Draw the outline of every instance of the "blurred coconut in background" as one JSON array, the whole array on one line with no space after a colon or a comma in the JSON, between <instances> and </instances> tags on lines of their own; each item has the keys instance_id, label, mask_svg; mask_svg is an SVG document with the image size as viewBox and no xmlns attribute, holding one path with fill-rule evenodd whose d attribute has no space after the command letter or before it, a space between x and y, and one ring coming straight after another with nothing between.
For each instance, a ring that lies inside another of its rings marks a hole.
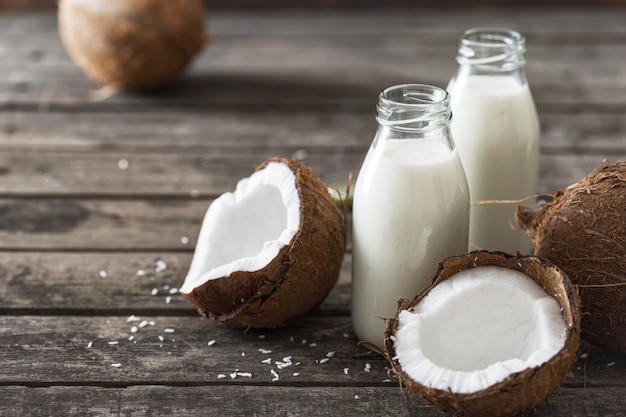
<instances>
[{"instance_id":1,"label":"blurred coconut in background","mask_svg":"<svg viewBox=\"0 0 626 417\"><path fill-rule=\"evenodd\" d=\"M77 65L91 78L104 86L120 90L147 90L161 87L175 80L204 45L206 40L205 13L201 0L60 0L58 10L59 33L66 50Z\"/></svg>"}]
</instances>

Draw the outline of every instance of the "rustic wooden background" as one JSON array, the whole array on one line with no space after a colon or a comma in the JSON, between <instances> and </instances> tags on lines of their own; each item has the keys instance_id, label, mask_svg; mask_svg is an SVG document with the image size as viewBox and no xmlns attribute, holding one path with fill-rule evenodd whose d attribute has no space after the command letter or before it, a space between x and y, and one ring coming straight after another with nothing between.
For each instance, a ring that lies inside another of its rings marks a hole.
<instances>
[{"instance_id":1,"label":"rustic wooden background","mask_svg":"<svg viewBox=\"0 0 626 417\"><path fill-rule=\"evenodd\" d=\"M188 301L174 291L186 274L203 214L212 200L251 172L265 157L306 152L307 162L320 174L359 166L375 129L374 109L377 93L384 87L409 81L445 86L456 65L453 58L458 31L474 25L506 25L527 35L529 57L527 72L541 118L541 193L551 193L582 178L605 158L626 160L626 12L607 7L621 2L584 2L605 7L594 9L536 9L388 11L214 11L208 20L214 42L197 58L181 80L166 91L152 94L118 94L101 101L91 95L98 87L71 62L58 37L53 1L2 1L3 8L48 7L47 12L0 14L0 359L0 416L132 415L147 416L195 415L244 416L343 415L444 416L418 399L411 399L422 407L415 410L406 403L385 361L358 348L350 326L350 254L348 250L338 285L315 314L276 332L238 331L201 321ZM580 358L559 393L527 415L558 417L621 417L626 415L626 356L582 344ZM281 370L262 362L271 356L275 361L290 355L302 365ZM340 6L351 3L292 1L292 5ZM154 323L132 332L131 316ZM222 1L232 7L255 3ZM274 381L269 369L280 372L280 380ZM252 376L230 376L237 369Z\"/></svg>"}]
</instances>

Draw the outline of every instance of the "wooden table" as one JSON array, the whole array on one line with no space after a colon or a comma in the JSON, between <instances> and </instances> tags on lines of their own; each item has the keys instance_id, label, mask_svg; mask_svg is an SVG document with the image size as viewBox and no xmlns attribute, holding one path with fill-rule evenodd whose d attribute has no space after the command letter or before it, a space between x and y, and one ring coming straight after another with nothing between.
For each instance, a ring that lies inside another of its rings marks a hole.
<instances>
[{"instance_id":1,"label":"wooden table","mask_svg":"<svg viewBox=\"0 0 626 417\"><path fill-rule=\"evenodd\" d=\"M582 178L605 158L614 161L626 158L626 9L488 9L480 10L440 10L213 12L208 18L213 41L176 85L162 92L142 95L120 93L104 99L93 94L98 88L70 61L58 38L54 13L0 15L0 378L0 416L174 415L261 416L351 415L434 416L443 415L415 396L407 403L385 361L356 345L350 322L350 250L347 254L339 282L316 313L283 329L247 332L219 326L198 317L192 305L177 292L188 268L204 211L215 197L230 189L268 156L299 154L321 176L340 170L358 168L375 132L374 107L379 90L394 84L417 82L445 86L456 65L454 61L456 35L468 26L497 25L521 30L527 37L528 57L527 72L541 117L542 129L540 193L551 193ZM626 356L581 344L581 356L559 393L527 414L546 416L626 416Z\"/></svg>"}]
</instances>

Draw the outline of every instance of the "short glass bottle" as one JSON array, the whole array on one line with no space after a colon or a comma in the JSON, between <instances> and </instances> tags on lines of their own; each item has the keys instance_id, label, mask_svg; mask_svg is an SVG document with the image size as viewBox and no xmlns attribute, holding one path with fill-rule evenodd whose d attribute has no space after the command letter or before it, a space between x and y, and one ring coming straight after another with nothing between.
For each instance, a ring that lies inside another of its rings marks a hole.
<instances>
[{"instance_id":1,"label":"short glass bottle","mask_svg":"<svg viewBox=\"0 0 626 417\"><path fill-rule=\"evenodd\" d=\"M470 218L470 250L481 249L528 253L532 251L532 244L525 232L518 227L515 218L515 211L519 201L532 198L537 193L539 169L539 124L537 112L524 70L526 59L525 38L519 33L508 29L488 28L473 28L462 33L459 38L456 60L458 67L447 88L451 98L451 106L454 117L451 126L453 135L469 184L472 203Z\"/></svg>"},{"instance_id":2,"label":"short glass bottle","mask_svg":"<svg viewBox=\"0 0 626 417\"><path fill-rule=\"evenodd\" d=\"M469 221L469 194L467 182L450 131L451 113L448 94L445 90L427 85L411 84L391 87L381 92L377 107L378 129L356 180L353 202L352 313L353 328L358 338L383 348L385 324L383 318L394 316L399 297L412 298L427 285L439 262L448 256L463 254L467 250Z\"/></svg>"}]
</instances>

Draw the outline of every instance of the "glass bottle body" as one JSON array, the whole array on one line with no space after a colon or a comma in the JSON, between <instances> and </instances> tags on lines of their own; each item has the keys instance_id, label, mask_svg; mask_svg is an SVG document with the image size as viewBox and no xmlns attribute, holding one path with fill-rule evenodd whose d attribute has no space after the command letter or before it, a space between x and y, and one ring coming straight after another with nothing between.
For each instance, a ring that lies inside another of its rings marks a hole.
<instances>
[{"instance_id":1,"label":"glass bottle body","mask_svg":"<svg viewBox=\"0 0 626 417\"><path fill-rule=\"evenodd\" d=\"M453 135L469 184L472 203L470 218L470 250L481 249L528 253L533 249L528 236L518 227L515 219L516 201L532 198L537 192L539 168L539 121L532 95L524 73L525 53L524 39L519 33L503 29L476 28L466 31L460 37L457 58L459 66L447 89L451 97L451 106L454 117L451 126Z\"/></svg>"},{"instance_id":2,"label":"glass bottle body","mask_svg":"<svg viewBox=\"0 0 626 417\"><path fill-rule=\"evenodd\" d=\"M382 92L378 107L378 130L365 158L356 182L353 201L352 316L354 332L360 338L383 348L385 321L381 318L394 316L399 297L412 298L426 286L438 263L446 257L465 253L468 242L469 214L469 191L461 163L450 136L449 124L450 112L447 92L435 87L420 85L394 86Z\"/></svg>"}]
</instances>

